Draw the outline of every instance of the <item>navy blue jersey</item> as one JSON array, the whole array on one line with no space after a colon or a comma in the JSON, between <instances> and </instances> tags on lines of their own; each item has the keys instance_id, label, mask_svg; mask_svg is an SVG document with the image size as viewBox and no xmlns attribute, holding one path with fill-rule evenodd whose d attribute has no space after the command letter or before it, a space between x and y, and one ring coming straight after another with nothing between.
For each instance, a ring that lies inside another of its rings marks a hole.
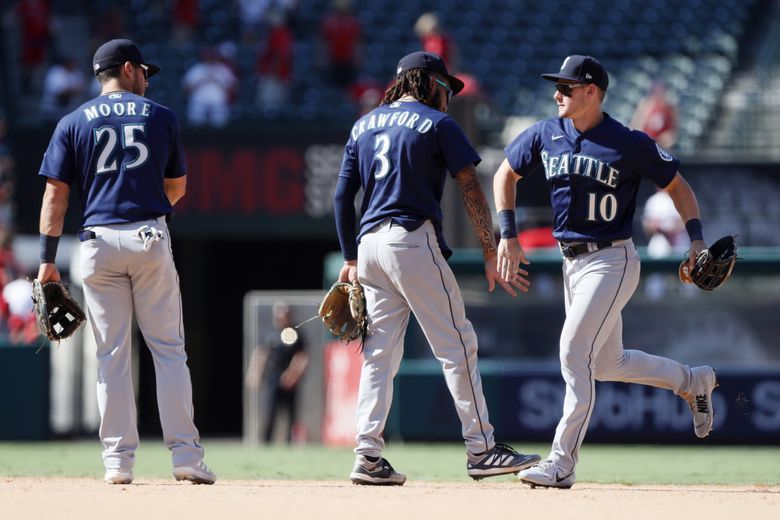
<instances>
[{"instance_id":1,"label":"navy blue jersey","mask_svg":"<svg viewBox=\"0 0 780 520\"><path fill-rule=\"evenodd\" d=\"M354 125L346 145L339 177L354 184L358 179L364 192L361 211L362 215L357 240L375 225L389 218L411 232L430 219L436 230L442 252L447 256L451 253L444 241L441 231L442 213L440 204L447 172L453 176L467 166L478 164L481 159L455 121L445 113L414 100L380 106L358 120ZM356 243L345 243L349 238L341 236L343 230L339 230L345 256L356 258Z\"/></svg>"},{"instance_id":2,"label":"navy blue jersey","mask_svg":"<svg viewBox=\"0 0 780 520\"><path fill-rule=\"evenodd\" d=\"M505 153L510 166L519 175L525 177L542 164L550 190L554 219L553 237L562 242L583 241L616 240L630 238L632 234L637 192L642 178L647 178L662 188L667 186L677 173L679 161L667 153L643 132L631 130L604 113L603 120L595 127L583 133L578 132L569 118L554 118L540 121L523 132L506 147Z\"/></svg>"},{"instance_id":3,"label":"navy blue jersey","mask_svg":"<svg viewBox=\"0 0 780 520\"><path fill-rule=\"evenodd\" d=\"M82 227L134 222L171 214L172 207L164 191L164 178L174 178L186 175L180 130L175 115L168 109L144 97L123 91L100 96L86 103L61 119L55 130L43 159L39 174L71 185L75 183L81 191L82 215Z\"/></svg>"}]
</instances>

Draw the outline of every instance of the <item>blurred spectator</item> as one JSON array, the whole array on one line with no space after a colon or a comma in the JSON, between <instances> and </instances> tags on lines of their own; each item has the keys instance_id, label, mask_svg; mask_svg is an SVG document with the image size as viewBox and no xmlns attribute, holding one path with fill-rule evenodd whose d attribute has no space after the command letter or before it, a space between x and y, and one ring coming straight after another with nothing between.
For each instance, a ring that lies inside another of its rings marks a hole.
<instances>
[{"instance_id":1,"label":"blurred spectator","mask_svg":"<svg viewBox=\"0 0 780 520\"><path fill-rule=\"evenodd\" d=\"M655 194L648 198L643 210L642 219L643 230L648 240L647 252L650 257L663 257L673 253L676 248L683 250L689 245L689 239L684 224L677 211L671 198L665 190L658 189Z\"/></svg>"},{"instance_id":2,"label":"blurred spectator","mask_svg":"<svg viewBox=\"0 0 780 520\"><path fill-rule=\"evenodd\" d=\"M172 34L173 41L177 43L185 43L191 41L199 21L199 0L174 0L172 12L173 29Z\"/></svg>"},{"instance_id":3,"label":"blurred spectator","mask_svg":"<svg viewBox=\"0 0 780 520\"><path fill-rule=\"evenodd\" d=\"M267 17L269 28L269 33L265 44L258 57L257 66L257 72L259 77L256 104L258 109L266 116L277 116L287 103L290 79L292 74L294 38L292 31L287 24L281 11L275 10L269 12Z\"/></svg>"},{"instance_id":4,"label":"blurred spectator","mask_svg":"<svg viewBox=\"0 0 780 520\"><path fill-rule=\"evenodd\" d=\"M56 121L76 108L86 97L87 87L86 76L78 66L76 59L69 57L65 57L56 61L48 70L44 79L41 106L42 114L49 120Z\"/></svg>"},{"instance_id":5,"label":"blurred spectator","mask_svg":"<svg viewBox=\"0 0 780 520\"><path fill-rule=\"evenodd\" d=\"M248 45L252 45L263 39L262 36L269 21L268 17L277 15L281 16L286 26L293 29L296 18L298 4L297 0L237 0L239 15L241 26L241 34L243 42Z\"/></svg>"},{"instance_id":6,"label":"blurred spectator","mask_svg":"<svg viewBox=\"0 0 780 520\"><path fill-rule=\"evenodd\" d=\"M274 330L268 334L263 345L258 346L251 356L246 377L247 387L260 390L261 407L264 429L263 438L267 443L272 441L277 423L277 419L282 411L287 415L288 420L285 438L288 443L293 440L293 431L297 425L297 416L296 405L298 390L303 375L308 365L308 357L302 339L296 333L289 345L281 341L280 332L287 327L292 327L291 311L287 304L275 303L272 309L272 315Z\"/></svg>"},{"instance_id":7,"label":"blurred spectator","mask_svg":"<svg viewBox=\"0 0 780 520\"><path fill-rule=\"evenodd\" d=\"M452 98L447 110L448 114L456 120L471 142L476 145L482 144L482 139L478 117L478 107L486 103L486 98L479 82L475 76L464 72L458 72L453 74L464 83L464 87L462 91Z\"/></svg>"},{"instance_id":8,"label":"blurred spectator","mask_svg":"<svg viewBox=\"0 0 780 520\"><path fill-rule=\"evenodd\" d=\"M31 344L39 337L39 331L33 309L31 280L38 274L34 272L25 277L19 277L6 284L2 289L2 299L7 305L7 328L10 342L16 344Z\"/></svg>"},{"instance_id":9,"label":"blurred spectator","mask_svg":"<svg viewBox=\"0 0 780 520\"><path fill-rule=\"evenodd\" d=\"M365 79L352 84L349 89L349 94L350 98L358 107L358 112L357 116L360 117L366 114L378 106L381 102L384 96L385 90L382 84L369 79Z\"/></svg>"},{"instance_id":10,"label":"blurred spectator","mask_svg":"<svg viewBox=\"0 0 780 520\"><path fill-rule=\"evenodd\" d=\"M649 94L639 102L629 124L630 128L643 131L657 142L663 148L670 149L674 146L677 136L677 108L668 98L666 86L662 81L655 81L652 86Z\"/></svg>"},{"instance_id":11,"label":"blurred spectator","mask_svg":"<svg viewBox=\"0 0 780 520\"><path fill-rule=\"evenodd\" d=\"M334 84L342 88L346 88L354 82L359 67L360 57L359 49L362 29L360 21L351 13L351 0L333 0L331 10L324 19L321 25L321 35L324 44L325 58L325 65L329 80Z\"/></svg>"},{"instance_id":12,"label":"blurred spectator","mask_svg":"<svg viewBox=\"0 0 780 520\"><path fill-rule=\"evenodd\" d=\"M457 66L456 51L454 42L442 29L437 15L429 12L424 14L419 17L414 26L414 31L420 40L422 50L436 54L443 59L449 70L457 70Z\"/></svg>"},{"instance_id":13,"label":"blurred spectator","mask_svg":"<svg viewBox=\"0 0 780 520\"><path fill-rule=\"evenodd\" d=\"M126 22L126 7L115 5L104 5L97 1L89 10L91 31L91 48L96 50L99 45L106 41L119 38L123 38L127 33Z\"/></svg>"},{"instance_id":14,"label":"blurred spectator","mask_svg":"<svg viewBox=\"0 0 780 520\"><path fill-rule=\"evenodd\" d=\"M197 126L206 125L217 127L223 127L228 123L230 112L230 100L238 83L237 79L229 67L222 63L216 50L212 48L206 48L203 52L202 61L195 64L186 72L182 83L189 96L187 115L189 123Z\"/></svg>"},{"instance_id":15,"label":"blurred spectator","mask_svg":"<svg viewBox=\"0 0 780 520\"><path fill-rule=\"evenodd\" d=\"M21 45L22 89L26 91L38 91L48 48L50 36L50 26L51 4L50 0L20 0L17 6L18 25L21 36Z\"/></svg>"}]
</instances>

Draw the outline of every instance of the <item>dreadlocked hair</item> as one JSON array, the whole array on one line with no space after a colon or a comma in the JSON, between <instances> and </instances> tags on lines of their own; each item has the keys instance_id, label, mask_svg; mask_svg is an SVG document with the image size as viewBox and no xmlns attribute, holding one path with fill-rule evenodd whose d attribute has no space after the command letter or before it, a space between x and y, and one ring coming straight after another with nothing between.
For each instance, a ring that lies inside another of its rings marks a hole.
<instances>
[{"instance_id":1,"label":"dreadlocked hair","mask_svg":"<svg viewBox=\"0 0 780 520\"><path fill-rule=\"evenodd\" d=\"M430 85L430 76L425 69L418 68L405 71L400 75L396 79L392 86L386 91L382 104L388 104L396 101L408 93L420 102L429 106L433 107L433 102L434 92Z\"/></svg>"}]
</instances>

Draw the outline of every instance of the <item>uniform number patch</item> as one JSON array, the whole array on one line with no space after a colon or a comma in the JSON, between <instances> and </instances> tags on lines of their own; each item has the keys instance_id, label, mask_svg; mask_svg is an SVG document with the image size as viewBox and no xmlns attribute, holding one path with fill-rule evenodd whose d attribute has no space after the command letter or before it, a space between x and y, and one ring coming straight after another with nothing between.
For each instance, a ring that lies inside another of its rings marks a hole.
<instances>
[{"instance_id":1,"label":"uniform number patch","mask_svg":"<svg viewBox=\"0 0 780 520\"><path fill-rule=\"evenodd\" d=\"M95 147L100 148L97 161L95 174L99 175L119 171L119 162L114 154L119 140L116 127L110 126L104 126L94 130ZM123 124L122 129L122 149L134 148L138 156L125 164L125 170L133 169L147 162L149 155L149 148L140 138L145 137L145 124Z\"/></svg>"},{"instance_id":2,"label":"uniform number patch","mask_svg":"<svg viewBox=\"0 0 780 520\"><path fill-rule=\"evenodd\" d=\"M375 174L374 172L375 179L380 179L386 176L390 170L390 162L387 154L390 148L390 139L388 135L383 133L376 136L375 141L375 152L374 163L379 162L378 167L374 168Z\"/></svg>"},{"instance_id":3,"label":"uniform number patch","mask_svg":"<svg viewBox=\"0 0 780 520\"><path fill-rule=\"evenodd\" d=\"M598 193L588 193L588 216L587 221L592 222L599 221L610 222L616 217L618 206L617 199L613 193L608 193L604 194L599 198Z\"/></svg>"}]
</instances>

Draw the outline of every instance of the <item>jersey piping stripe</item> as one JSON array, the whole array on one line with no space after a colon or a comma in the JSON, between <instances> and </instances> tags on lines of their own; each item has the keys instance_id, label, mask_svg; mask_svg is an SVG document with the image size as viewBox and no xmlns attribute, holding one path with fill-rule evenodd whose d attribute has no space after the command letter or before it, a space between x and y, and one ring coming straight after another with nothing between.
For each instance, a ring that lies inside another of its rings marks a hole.
<instances>
[{"instance_id":1,"label":"jersey piping stripe","mask_svg":"<svg viewBox=\"0 0 780 520\"><path fill-rule=\"evenodd\" d=\"M590 385L591 391L588 405L588 409L579 429L571 454L572 460L576 466L578 459L578 448L581 442L580 438L583 434L584 427L589 420L595 400L595 395L593 371L592 367L593 361L593 353L596 341L608 317L614 306L617 297L620 293L627 269L627 248L624 246L625 261L623 270L616 294L615 294L607 312L598 329L590 348L588 368Z\"/></svg>"},{"instance_id":2,"label":"jersey piping stripe","mask_svg":"<svg viewBox=\"0 0 780 520\"><path fill-rule=\"evenodd\" d=\"M477 404L476 394L471 377L471 373L466 346L460 330L457 326L455 321L450 294L446 287L444 280L444 276L441 268L437 262L433 249L430 243L430 235L426 232L426 243L431 255L432 261L439 271L443 289L447 297L450 314L453 326L457 332L461 345L462 345L469 383L472 395L472 402L474 403L475 411L478 420L481 433L485 442L485 451L492 449L488 444L487 437L485 433Z\"/></svg>"}]
</instances>

